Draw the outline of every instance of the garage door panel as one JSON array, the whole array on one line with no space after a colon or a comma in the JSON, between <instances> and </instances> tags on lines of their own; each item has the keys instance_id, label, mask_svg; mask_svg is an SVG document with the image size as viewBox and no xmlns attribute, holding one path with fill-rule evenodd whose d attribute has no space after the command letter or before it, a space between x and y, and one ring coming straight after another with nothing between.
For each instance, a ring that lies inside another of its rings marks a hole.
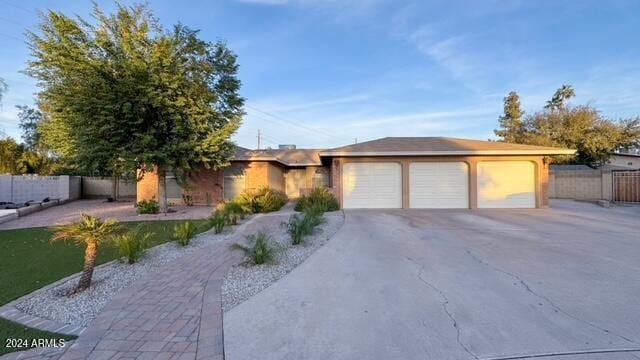
<instances>
[{"instance_id":1,"label":"garage door panel","mask_svg":"<svg viewBox=\"0 0 640 360\"><path fill-rule=\"evenodd\" d=\"M478 208L535 208L535 166L532 162L526 161L490 161L478 163Z\"/></svg>"},{"instance_id":2,"label":"garage door panel","mask_svg":"<svg viewBox=\"0 0 640 360\"><path fill-rule=\"evenodd\" d=\"M402 208L402 203L401 165L397 163L348 163L343 166L343 204L344 208Z\"/></svg>"},{"instance_id":3,"label":"garage door panel","mask_svg":"<svg viewBox=\"0 0 640 360\"><path fill-rule=\"evenodd\" d=\"M411 208L469 208L468 189L468 166L463 162L416 162L409 165L409 200Z\"/></svg>"}]
</instances>

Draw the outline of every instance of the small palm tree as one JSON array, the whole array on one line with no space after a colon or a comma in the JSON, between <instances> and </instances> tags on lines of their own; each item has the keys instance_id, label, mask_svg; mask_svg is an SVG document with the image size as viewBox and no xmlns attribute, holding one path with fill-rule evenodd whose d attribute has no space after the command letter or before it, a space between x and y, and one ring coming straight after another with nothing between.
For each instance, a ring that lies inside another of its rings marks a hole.
<instances>
[{"instance_id":1,"label":"small palm tree","mask_svg":"<svg viewBox=\"0 0 640 360\"><path fill-rule=\"evenodd\" d=\"M64 225L57 226L53 228L54 233L50 241L69 240L74 240L76 244L85 246L84 264L82 274L78 284L71 294L86 290L90 286L100 244L112 240L122 229L115 219L108 219L104 222L97 218L83 213L80 222Z\"/></svg>"}]
</instances>

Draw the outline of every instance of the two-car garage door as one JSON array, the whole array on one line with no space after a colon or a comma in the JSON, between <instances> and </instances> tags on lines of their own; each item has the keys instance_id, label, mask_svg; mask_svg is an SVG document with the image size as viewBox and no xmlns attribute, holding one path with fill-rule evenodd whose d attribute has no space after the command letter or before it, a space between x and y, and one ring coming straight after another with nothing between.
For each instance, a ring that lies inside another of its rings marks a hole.
<instances>
[{"instance_id":1,"label":"two-car garage door","mask_svg":"<svg viewBox=\"0 0 640 360\"><path fill-rule=\"evenodd\" d=\"M408 199L410 208L469 208L469 168L465 162L413 162L409 164L408 179ZM480 161L477 166L477 207L482 208L535 208L535 179L534 164L526 161ZM344 208L402 208L402 166L397 162L344 163L342 178Z\"/></svg>"}]
</instances>

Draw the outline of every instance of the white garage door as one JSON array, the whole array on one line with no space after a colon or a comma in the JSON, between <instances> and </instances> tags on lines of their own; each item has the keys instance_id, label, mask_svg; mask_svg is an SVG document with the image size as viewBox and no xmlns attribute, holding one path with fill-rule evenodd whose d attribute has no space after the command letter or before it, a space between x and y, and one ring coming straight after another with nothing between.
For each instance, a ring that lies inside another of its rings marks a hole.
<instances>
[{"instance_id":1,"label":"white garage door","mask_svg":"<svg viewBox=\"0 0 640 360\"><path fill-rule=\"evenodd\" d=\"M416 162L409 165L409 200L411 208L469 208L468 189L468 167L466 163L462 162Z\"/></svg>"},{"instance_id":2,"label":"white garage door","mask_svg":"<svg viewBox=\"0 0 640 360\"><path fill-rule=\"evenodd\" d=\"M521 161L488 161L478 163L478 179L477 183L478 189L478 208L535 208L535 168L533 162Z\"/></svg>"},{"instance_id":3,"label":"white garage door","mask_svg":"<svg viewBox=\"0 0 640 360\"><path fill-rule=\"evenodd\" d=\"M402 208L402 185L401 166L397 163L346 163L343 167L342 181L343 203L343 208Z\"/></svg>"}]
</instances>

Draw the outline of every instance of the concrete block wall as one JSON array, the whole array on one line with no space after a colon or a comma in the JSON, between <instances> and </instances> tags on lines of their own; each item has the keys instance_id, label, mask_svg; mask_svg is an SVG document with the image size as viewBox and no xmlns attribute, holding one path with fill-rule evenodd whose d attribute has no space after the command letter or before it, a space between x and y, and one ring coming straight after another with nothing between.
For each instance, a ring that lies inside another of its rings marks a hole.
<instances>
[{"instance_id":1,"label":"concrete block wall","mask_svg":"<svg viewBox=\"0 0 640 360\"><path fill-rule=\"evenodd\" d=\"M112 196L113 179L109 177L82 177L82 198L104 198ZM136 197L136 179L119 179L119 195L122 197Z\"/></svg>"},{"instance_id":2,"label":"concrete block wall","mask_svg":"<svg viewBox=\"0 0 640 360\"><path fill-rule=\"evenodd\" d=\"M80 181L79 177L73 177L65 175L61 176L15 175L17 176L8 175L0 176L0 201L19 203L29 201L40 201L48 197L52 199L72 200L80 198Z\"/></svg>"},{"instance_id":3,"label":"concrete block wall","mask_svg":"<svg viewBox=\"0 0 640 360\"><path fill-rule=\"evenodd\" d=\"M612 200L612 178L611 171L607 171L594 169L588 170L573 170L551 171L549 174L549 194L551 198L585 200Z\"/></svg>"}]
</instances>

